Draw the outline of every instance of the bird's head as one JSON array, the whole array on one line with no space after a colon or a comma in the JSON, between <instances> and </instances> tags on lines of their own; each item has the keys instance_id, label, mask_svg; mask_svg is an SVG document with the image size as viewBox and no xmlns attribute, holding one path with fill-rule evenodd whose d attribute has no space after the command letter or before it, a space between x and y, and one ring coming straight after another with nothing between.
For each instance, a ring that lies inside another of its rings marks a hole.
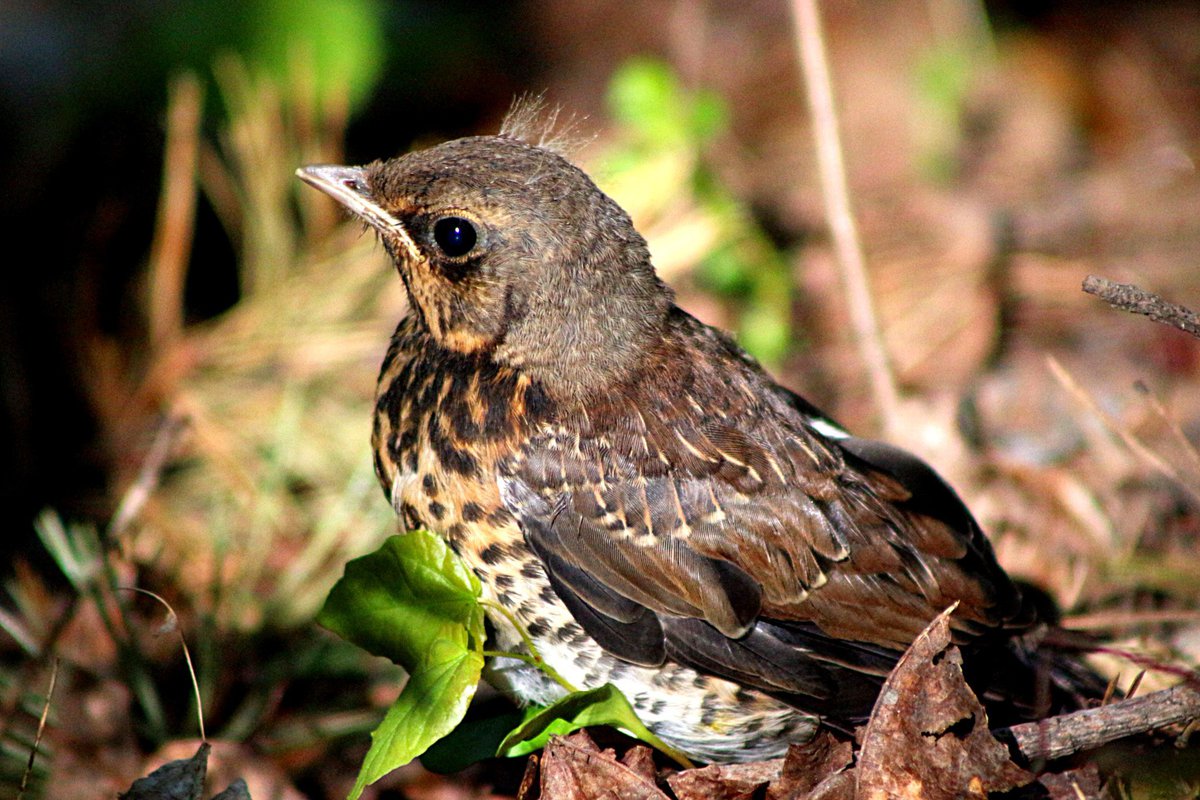
<instances>
[{"instance_id":1,"label":"bird's head","mask_svg":"<svg viewBox=\"0 0 1200 800\"><path fill-rule=\"evenodd\" d=\"M671 306L671 293L654 274L645 243L626 213L581 170L552 151L503 135L461 139L364 167L312 166L298 170L299 178L326 193L374 229L399 270L413 309L435 344L449 350L489 358L498 364L524 370L559 395L582 397L618 379L641 359Z\"/></svg>"}]
</instances>

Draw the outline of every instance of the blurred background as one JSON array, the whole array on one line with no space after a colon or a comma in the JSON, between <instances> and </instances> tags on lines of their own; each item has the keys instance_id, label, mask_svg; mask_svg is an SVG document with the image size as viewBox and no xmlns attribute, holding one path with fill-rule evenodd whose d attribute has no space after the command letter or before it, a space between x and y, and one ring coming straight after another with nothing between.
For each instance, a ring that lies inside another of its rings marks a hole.
<instances>
[{"instance_id":1,"label":"blurred background","mask_svg":"<svg viewBox=\"0 0 1200 800\"><path fill-rule=\"evenodd\" d=\"M29 796L110 797L166 755L193 749L199 728L180 633L191 645L218 775L246 775L254 797L344 797L375 723L403 677L315 629L310 620L347 559L372 550L396 525L372 476L368 449L370 396L389 333L405 307L402 288L373 239L292 176L303 163L363 163L456 136L495 132L515 96L542 93L579 144L573 156L631 213L684 308L731 331L783 381L859 433L887 435L924 456L957 486L988 530L1006 567L1052 591L1073 626L1106 634L1157 659L1196 663L1200 590L1200 343L1179 331L1113 310L1079 289L1088 273L1135 284L1200 309L1200 6L1193 2L827 1L822 7L849 178L879 320L902 400L889 409L874 404L829 238L790 12L784 0L441 2L226 0L100 4L14 1L0 5L0 205L9 274L0 313L0 787L20 784L57 655L56 689ZM413 766L373 788L376 797L453 797L511 793L521 765L491 765L444 780ZM131 586L154 591L174 608L176 628L163 632L167 611ZM1128 684L1139 669L1113 662Z\"/></svg>"}]
</instances>

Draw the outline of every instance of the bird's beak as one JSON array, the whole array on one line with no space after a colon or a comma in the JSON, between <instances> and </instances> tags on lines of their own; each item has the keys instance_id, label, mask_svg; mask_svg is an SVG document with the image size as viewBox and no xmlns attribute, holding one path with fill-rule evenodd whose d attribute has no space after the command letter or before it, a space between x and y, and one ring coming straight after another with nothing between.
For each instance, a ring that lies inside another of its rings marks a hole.
<instances>
[{"instance_id":1,"label":"bird's beak","mask_svg":"<svg viewBox=\"0 0 1200 800\"><path fill-rule=\"evenodd\" d=\"M297 169L296 175L303 181L328 195L379 232L382 236L398 241L402 248L415 257L418 251L415 244L401 222L376 202L369 187L364 168L334 165L312 165Z\"/></svg>"}]
</instances>

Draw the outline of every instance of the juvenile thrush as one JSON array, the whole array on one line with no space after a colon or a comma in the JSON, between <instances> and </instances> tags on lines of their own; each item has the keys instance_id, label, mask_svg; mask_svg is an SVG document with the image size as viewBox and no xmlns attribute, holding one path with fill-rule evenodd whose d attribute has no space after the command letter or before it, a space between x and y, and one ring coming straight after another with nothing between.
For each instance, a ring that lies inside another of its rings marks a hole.
<instances>
[{"instance_id":1,"label":"juvenile thrush","mask_svg":"<svg viewBox=\"0 0 1200 800\"><path fill-rule=\"evenodd\" d=\"M441 534L479 577L486 593L519 619L548 663L580 688L615 682L658 736L700 760L742 761L780 755L791 741L804 741L823 723L846 730L867 718L880 685L906 647L934 616L957 601L952 627L977 692L1016 717L1035 713L1035 658L1021 637L1039 622L1031 604L998 565L988 541L962 502L930 466L893 446L852 436L798 395L774 382L731 338L678 309L627 214L579 169L552 151L504 134L458 140L365 167L310 166L297 174L373 227L398 270L411 301L381 366L373 433L376 472L407 529L426 528ZM490 679L522 702L550 703L562 690L537 671L510 659L494 666ZM1070 664L1049 670L1050 694L1061 706L1077 691ZM492 617L500 647L521 649L520 639L507 618Z\"/></svg>"}]
</instances>

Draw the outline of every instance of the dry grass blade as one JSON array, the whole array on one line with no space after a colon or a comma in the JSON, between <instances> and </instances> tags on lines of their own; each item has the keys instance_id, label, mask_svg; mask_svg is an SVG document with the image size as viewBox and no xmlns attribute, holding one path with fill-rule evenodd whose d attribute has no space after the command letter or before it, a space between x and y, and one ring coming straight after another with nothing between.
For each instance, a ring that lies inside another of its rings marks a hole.
<instances>
[{"instance_id":1,"label":"dry grass blade","mask_svg":"<svg viewBox=\"0 0 1200 800\"><path fill-rule=\"evenodd\" d=\"M1064 627L1075 630L1113 630L1153 624L1176 623L1200 623L1200 610L1170 609L1153 611L1102 611L1084 614L1067 615L1063 620Z\"/></svg>"},{"instance_id":2,"label":"dry grass blade","mask_svg":"<svg viewBox=\"0 0 1200 800\"><path fill-rule=\"evenodd\" d=\"M134 482L124 493L108 526L107 533L111 540L118 540L140 513L157 487L167 461L184 428L185 422L181 417L167 417L162 421Z\"/></svg>"},{"instance_id":3,"label":"dry grass blade","mask_svg":"<svg viewBox=\"0 0 1200 800\"><path fill-rule=\"evenodd\" d=\"M194 74L185 74L174 80L169 91L166 144L158 217L149 260L147 309L150 341L155 349L166 347L183 335L183 290L193 233L196 192L195 173L198 155L200 122L204 95L199 81Z\"/></svg>"},{"instance_id":4,"label":"dry grass blade","mask_svg":"<svg viewBox=\"0 0 1200 800\"><path fill-rule=\"evenodd\" d=\"M1141 669L1136 675L1125 694L1125 699L1130 699L1137 693L1147 672L1145 669Z\"/></svg>"},{"instance_id":5,"label":"dry grass blade","mask_svg":"<svg viewBox=\"0 0 1200 800\"><path fill-rule=\"evenodd\" d=\"M181 648L186 662L197 708L197 716L198 728L201 740L206 740L203 706L200 689L190 652L181 628L178 623L178 616L173 607L161 596L151 591L136 587L119 587L124 590L148 596L162 605L168 611L168 619L160 628L160 632L168 632L172 629L178 634Z\"/></svg>"},{"instance_id":6,"label":"dry grass blade","mask_svg":"<svg viewBox=\"0 0 1200 800\"><path fill-rule=\"evenodd\" d=\"M1047 356L1047 364L1054 378L1113 435L1121 440L1131 452L1151 468L1171 480L1196 501L1200 503L1200 487L1193 486L1183 480L1178 471L1144 444L1141 440L1128 426L1121 423L1101 408L1091 395L1083 389L1054 356Z\"/></svg>"},{"instance_id":7,"label":"dry grass blade","mask_svg":"<svg viewBox=\"0 0 1200 800\"><path fill-rule=\"evenodd\" d=\"M55 658L53 662L50 679L43 708L40 716L35 738L21 782L18 794L18 800L23 798L28 787L28 783L33 771L36 758L38 754L45 729L57 681L59 666L59 659Z\"/></svg>"},{"instance_id":8,"label":"dry grass blade","mask_svg":"<svg viewBox=\"0 0 1200 800\"><path fill-rule=\"evenodd\" d=\"M1144 382L1139 381L1134 384L1135 389L1144 396L1152 412L1163 424L1187 460L1188 468L1195 474L1191 482L1200 485L1200 450L1190 441L1177 420L1168 412L1160 398L1154 394Z\"/></svg>"}]
</instances>

